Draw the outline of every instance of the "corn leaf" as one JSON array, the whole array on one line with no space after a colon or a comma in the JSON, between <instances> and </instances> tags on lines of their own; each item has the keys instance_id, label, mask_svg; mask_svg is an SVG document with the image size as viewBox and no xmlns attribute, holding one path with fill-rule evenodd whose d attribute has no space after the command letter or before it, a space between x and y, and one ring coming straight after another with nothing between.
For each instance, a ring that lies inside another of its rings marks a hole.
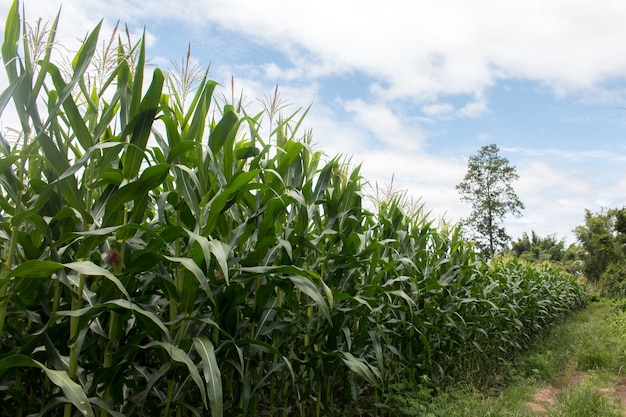
<instances>
[{"instance_id":1,"label":"corn leaf","mask_svg":"<svg viewBox=\"0 0 626 417\"><path fill-rule=\"evenodd\" d=\"M81 386L72 380L69 376L66 371L62 371L50 369L41 363L27 356L18 354L14 354L6 357L0 360L0 372L12 367L27 367L38 368L44 371L47 376L52 383L61 388L68 401L75 406L82 415L88 417L96 417L87 397Z\"/></svg>"},{"instance_id":2,"label":"corn leaf","mask_svg":"<svg viewBox=\"0 0 626 417\"><path fill-rule=\"evenodd\" d=\"M380 374L378 370L374 367L368 364L364 359L355 357L349 352L342 352L342 361L356 374L360 377L364 379L374 386L376 386L379 384Z\"/></svg>"},{"instance_id":3,"label":"corn leaf","mask_svg":"<svg viewBox=\"0 0 626 417\"><path fill-rule=\"evenodd\" d=\"M56 262L44 260L29 260L22 263L10 271L6 278L17 277L32 278L36 278L49 276L60 269L64 268L63 264Z\"/></svg>"},{"instance_id":4,"label":"corn leaf","mask_svg":"<svg viewBox=\"0 0 626 417\"><path fill-rule=\"evenodd\" d=\"M153 78L149 88L140 104L138 113L129 123L127 128L132 128L132 135L130 139L129 145L123 157L123 169L125 178L130 179L134 178L138 173L144 158L146 147L151 131L152 125L157 113L164 81L164 77L160 69L156 69L153 74ZM142 85L134 85L133 88L137 89L141 89Z\"/></svg>"},{"instance_id":5,"label":"corn leaf","mask_svg":"<svg viewBox=\"0 0 626 417\"><path fill-rule=\"evenodd\" d=\"M214 347L210 340L205 337L197 337L193 339L194 346L202 359L202 366L208 395L210 403L211 417L219 417L223 416L223 397L221 373L217 363Z\"/></svg>"},{"instance_id":6,"label":"corn leaf","mask_svg":"<svg viewBox=\"0 0 626 417\"><path fill-rule=\"evenodd\" d=\"M140 347L143 349L149 349L154 347L158 347L167 353L173 361L183 363L187 368L192 379L198 388L200 392L203 403L206 407L208 406L206 390L205 384L204 384L196 366L187 353L183 350L169 343L158 341L154 341Z\"/></svg>"},{"instance_id":7,"label":"corn leaf","mask_svg":"<svg viewBox=\"0 0 626 417\"><path fill-rule=\"evenodd\" d=\"M96 265L90 261L81 261L77 262L72 262L63 264L63 266L73 270L80 274L94 276L102 276L106 278L114 284L126 298L130 300L131 298L126 289L119 279L113 274L109 271L101 267Z\"/></svg>"}]
</instances>

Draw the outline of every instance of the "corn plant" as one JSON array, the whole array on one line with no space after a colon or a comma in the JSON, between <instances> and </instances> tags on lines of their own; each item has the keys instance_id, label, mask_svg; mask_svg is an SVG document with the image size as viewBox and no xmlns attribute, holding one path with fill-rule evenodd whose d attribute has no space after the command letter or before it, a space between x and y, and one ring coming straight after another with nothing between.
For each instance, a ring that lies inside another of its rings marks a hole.
<instances>
[{"instance_id":1,"label":"corn plant","mask_svg":"<svg viewBox=\"0 0 626 417\"><path fill-rule=\"evenodd\" d=\"M435 225L418 205L406 211L401 199L392 195L373 211L363 208L364 183L360 170L341 157L325 158L312 144L311 133L299 134L307 109L285 114L276 89L274 105L250 115L241 99L219 100L220 85L206 71L190 66L189 51L176 72L147 69L144 39L134 43L116 33L98 51L99 25L88 35L66 70L55 57L55 33L61 17L55 19L47 36L34 35L19 14L19 2L15 0L8 15L1 55L9 83L0 95L0 112L13 106L19 118L17 142L0 136L0 242L2 246L0 277L0 415L170 416L335 415L385 413L385 399L395 383L446 382L475 375L480 369L528 345L554 321L586 302L582 286L556 272L506 261L484 263L456 226Z\"/></svg>"}]
</instances>

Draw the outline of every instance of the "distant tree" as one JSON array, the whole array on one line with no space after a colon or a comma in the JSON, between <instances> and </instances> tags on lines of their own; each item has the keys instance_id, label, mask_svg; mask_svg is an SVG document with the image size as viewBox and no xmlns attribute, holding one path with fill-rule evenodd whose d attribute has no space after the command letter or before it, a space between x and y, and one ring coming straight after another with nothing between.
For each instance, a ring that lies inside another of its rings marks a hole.
<instances>
[{"instance_id":1,"label":"distant tree","mask_svg":"<svg viewBox=\"0 0 626 417\"><path fill-rule=\"evenodd\" d=\"M569 273L576 277L579 277L583 275L583 263L584 249L580 245L573 243L565 250L563 258L560 262L560 265Z\"/></svg>"},{"instance_id":2,"label":"distant tree","mask_svg":"<svg viewBox=\"0 0 626 417\"><path fill-rule=\"evenodd\" d=\"M523 236L512 242L510 251L511 255L525 262L538 264L549 263L551 267L557 268L572 275L577 277L583 275L583 264L584 250L580 245L574 244L570 244L566 249L564 240L557 240L554 234L544 237L539 236L532 230L530 236L524 231Z\"/></svg>"},{"instance_id":3,"label":"distant tree","mask_svg":"<svg viewBox=\"0 0 626 417\"><path fill-rule=\"evenodd\" d=\"M460 193L461 201L472 203L472 211L469 217L464 220L465 225L470 228L475 236L477 245L487 257L492 257L497 249L505 246L511 240L502 224L504 217L509 213L519 217L524 206L513 189L512 183L519 178L515 168L509 164L509 160L499 155L499 147L494 144L482 147L476 155L470 157L468 163L468 170L462 182L455 187Z\"/></svg>"},{"instance_id":4,"label":"distant tree","mask_svg":"<svg viewBox=\"0 0 626 417\"><path fill-rule=\"evenodd\" d=\"M614 264L623 264L625 259L624 246L626 242L626 209L620 209L603 210L595 214L586 209L585 216L585 225L576 227L574 231L584 251L583 260L583 273L589 282L598 283L602 280L603 274L609 269L614 272L620 269Z\"/></svg>"},{"instance_id":5,"label":"distant tree","mask_svg":"<svg viewBox=\"0 0 626 417\"><path fill-rule=\"evenodd\" d=\"M533 263L552 262L558 262L563 259L565 252L565 244L564 240L558 241L554 235L543 237L538 236L533 229L530 236L525 231L520 239L511 243L511 250L514 256L522 260Z\"/></svg>"},{"instance_id":6,"label":"distant tree","mask_svg":"<svg viewBox=\"0 0 626 417\"><path fill-rule=\"evenodd\" d=\"M594 283L598 283L602 274L607 268L615 256L614 239L612 233L612 222L610 217L606 211L598 213L593 213L589 210L585 210L585 226L577 226L574 230L578 240L585 250L583 259L584 263L583 272L588 281Z\"/></svg>"}]
</instances>

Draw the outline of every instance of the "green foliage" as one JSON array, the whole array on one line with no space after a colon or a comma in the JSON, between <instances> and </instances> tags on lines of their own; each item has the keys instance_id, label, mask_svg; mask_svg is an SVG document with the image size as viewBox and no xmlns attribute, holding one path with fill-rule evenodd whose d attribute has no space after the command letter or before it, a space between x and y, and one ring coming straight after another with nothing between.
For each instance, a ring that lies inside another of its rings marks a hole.
<instances>
[{"instance_id":1,"label":"green foliage","mask_svg":"<svg viewBox=\"0 0 626 417\"><path fill-rule=\"evenodd\" d=\"M557 241L555 236L549 236L542 238L532 231L530 238L526 232L516 241L511 243L511 250L514 255L521 260L538 263L545 262L557 262L562 260L564 256L564 241Z\"/></svg>"},{"instance_id":2,"label":"green foliage","mask_svg":"<svg viewBox=\"0 0 626 417\"><path fill-rule=\"evenodd\" d=\"M586 303L584 287L549 268L535 269L516 262L482 263L471 243L463 239L459 227L436 228L419 207L407 216L397 198L381 203L376 214L362 208L362 182L358 167L351 170L339 157L326 160L310 146L310 137L296 133L306 112L275 118L265 112L249 116L240 103L214 100L217 83L186 68L176 79L156 68L144 90L145 50L143 39L131 46L118 39L117 51L102 78L90 76L99 27L90 34L73 60L73 72L65 75L49 58L32 63L29 44L16 44L24 35L16 1L8 16L2 53L10 84L0 97L15 106L22 124L18 147L3 139L0 167L0 239L2 254L0 277L0 415L74 415L77 408L85 415L115 416L172 415L341 415L375 413L393 384L426 379L440 385L458 378L477 378L483 368L526 346L557 319ZM270 119L269 135L263 136L264 117ZM48 48L55 44L52 31Z\"/></svg>"},{"instance_id":3,"label":"green foliage","mask_svg":"<svg viewBox=\"0 0 626 417\"><path fill-rule=\"evenodd\" d=\"M564 240L557 241L555 236L540 237L532 230L530 237L526 232L519 238L511 243L510 253L521 261L533 264L548 264L573 276L578 277L582 276L582 254L583 250L581 246L572 243L566 249Z\"/></svg>"},{"instance_id":4,"label":"green foliage","mask_svg":"<svg viewBox=\"0 0 626 417\"><path fill-rule=\"evenodd\" d=\"M462 182L456 187L460 194L461 201L472 203L472 212L465 222L472 232L476 239L479 247L486 256L491 257L495 254L497 249L504 247L510 239L501 223L508 212L518 217L524 208L524 204L520 201L512 186L513 181L519 179L515 167L509 165L508 159L500 156L498 147L493 144L482 147L477 154L470 157L468 163L468 170Z\"/></svg>"},{"instance_id":5,"label":"green foliage","mask_svg":"<svg viewBox=\"0 0 626 417\"><path fill-rule=\"evenodd\" d=\"M503 365L493 375L493 379L484 384L455 384L444 389L430 389L423 385L418 387L398 386L393 388L396 392L391 395L397 415L416 416L534 416L538 415L561 416L577 415L582 416L613 416L622 415L623 411L613 393L613 389L619 390L624 363L626 318L621 303L605 301L593 304L561 321L544 337ZM529 402L543 407L545 411L533 411L529 406ZM602 359L593 363L587 362L589 358ZM554 400L554 404L548 403L546 396ZM542 396L535 397L540 391Z\"/></svg>"},{"instance_id":6,"label":"green foliage","mask_svg":"<svg viewBox=\"0 0 626 417\"><path fill-rule=\"evenodd\" d=\"M624 415L620 409L608 398L600 393L593 387L587 385L583 385L570 392L563 393L558 400L558 406L547 414L550 417L619 417Z\"/></svg>"},{"instance_id":7,"label":"green foliage","mask_svg":"<svg viewBox=\"0 0 626 417\"><path fill-rule=\"evenodd\" d=\"M626 297L626 263L618 262L611 262L603 272L600 277L598 285L599 292L604 295L623 298Z\"/></svg>"},{"instance_id":8,"label":"green foliage","mask_svg":"<svg viewBox=\"0 0 626 417\"><path fill-rule=\"evenodd\" d=\"M578 239L585 250L584 267L584 273L587 279L594 283L598 283L602 274L607 268L610 263L614 261L618 253L615 246L615 241L613 228L614 220L608 212L604 211L595 214L586 209L585 218L585 225L576 227L574 230Z\"/></svg>"},{"instance_id":9,"label":"green foliage","mask_svg":"<svg viewBox=\"0 0 626 417\"><path fill-rule=\"evenodd\" d=\"M600 294L605 296L622 297L626 294L626 251L625 247L626 239L625 228L626 220L626 209L615 209L603 210L597 213L593 213L587 210L585 214L585 225L577 226L574 231L584 251L582 255L583 273L587 280L598 287Z\"/></svg>"},{"instance_id":10,"label":"green foliage","mask_svg":"<svg viewBox=\"0 0 626 417\"><path fill-rule=\"evenodd\" d=\"M553 382L560 370L567 369L574 369L578 371L600 371L619 372L625 364L624 359L624 350L626 346L626 341L622 335L626 321L626 315L618 308L605 302L592 304L583 311L575 313L539 344L528 352L518 363L518 367L524 374L538 377L539 381Z\"/></svg>"},{"instance_id":11,"label":"green foliage","mask_svg":"<svg viewBox=\"0 0 626 417\"><path fill-rule=\"evenodd\" d=\"M420 391L407 393L400 393L397 398L398 403L397 414L393 415L410 417L414 416L427 417L448 417L453 416L476 417L531 417L535 415L525 408L522 402L514 398L493 398L471 387L459 387L450 392L432 393L424 389Z\"/></svg>"}]
</instances>

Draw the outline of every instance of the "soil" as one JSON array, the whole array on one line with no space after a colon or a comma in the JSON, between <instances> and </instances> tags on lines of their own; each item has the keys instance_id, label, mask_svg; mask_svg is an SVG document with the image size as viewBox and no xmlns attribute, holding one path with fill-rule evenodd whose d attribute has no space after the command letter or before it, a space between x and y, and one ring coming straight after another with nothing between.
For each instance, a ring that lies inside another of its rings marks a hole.
<instances>
[{"instance_id":1,"label":"soil","mask_svg":"<svg viewBox=\"0 0 626 417\"><path fill-rule=\"evenodd\" d=\"M552 383L536 391L526 405L535 415L540 416L548 414L548 410L556 404L557 396L568 391L577 386L588 376L586 373L571 369L567 369ZM626 377L619 377L617 383L613 386L609 388L600 389L599 392L615 401L623 407L626 407Z\"/></svg>"}]
</instances>

